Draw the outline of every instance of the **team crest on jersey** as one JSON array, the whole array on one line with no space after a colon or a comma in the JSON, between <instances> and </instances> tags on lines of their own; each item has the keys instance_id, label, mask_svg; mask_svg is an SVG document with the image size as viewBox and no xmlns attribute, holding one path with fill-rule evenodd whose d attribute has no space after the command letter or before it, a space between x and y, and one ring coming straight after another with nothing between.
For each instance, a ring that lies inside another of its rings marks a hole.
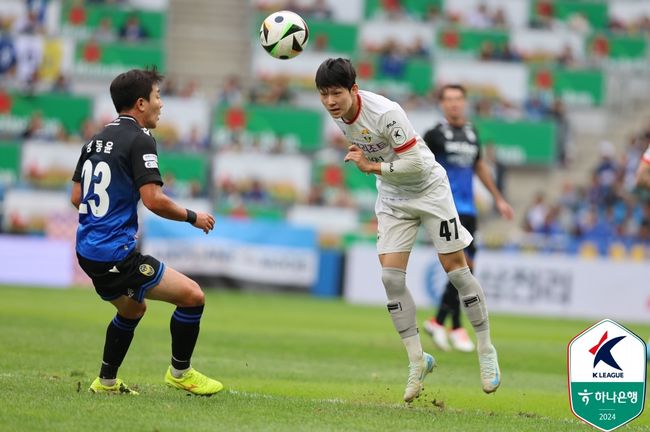
<instances>
[{"instance_id":1,"label":"team crest on jersey","mask_svg":"<svg viewBox=\"0 0 650 432\"><path fill-rule=\"evenodd\" d=\"M370 135L370 131L367 129L363 129L360 133L365 142L369 143L372 141L372 137Z\"/></svg>"},{"instance_id":2,"label":"team crest on jersey","mask_svg":"<svg viewBox=\"0 0 650 432\"><path fill-rule=\"evenodd\" d=\"M393 127L395 128L391 129L390 134L392 138L395 143L396 144L400 145L406 142L406 135L401 127Z\"/></svg>"},{"instance_id":3,"label":"team crest on jersey","mask_svg":"<svg viewBox=\"0 0 650 432\"><path fill-rule=\"evenodd\" d=\"M155 271L151 265L147 264L141 264L139 267L139 272L145 276L149 277L153 275L154 275Z\"/></svg>"}]
</instances>

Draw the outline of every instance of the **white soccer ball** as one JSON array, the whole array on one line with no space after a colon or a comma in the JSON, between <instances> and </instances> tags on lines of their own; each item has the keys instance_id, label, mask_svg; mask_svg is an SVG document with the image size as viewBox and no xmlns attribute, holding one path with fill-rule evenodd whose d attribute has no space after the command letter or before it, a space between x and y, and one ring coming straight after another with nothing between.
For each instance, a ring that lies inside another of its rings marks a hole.
<instances>
[{"instance_id":1,"label":"white soccer ball","mask_svg":"<svg viewBox=\"0 0 650 432\"><path fill-rule=\"evenodd\" d=\"M309 30L305 21L297 14L287 10L273 13L263 20L260 30L260 39L262 47L273 57L284 60L292 58L300 54L307 44L309 37Z\"/></svg>"}]
</instances>

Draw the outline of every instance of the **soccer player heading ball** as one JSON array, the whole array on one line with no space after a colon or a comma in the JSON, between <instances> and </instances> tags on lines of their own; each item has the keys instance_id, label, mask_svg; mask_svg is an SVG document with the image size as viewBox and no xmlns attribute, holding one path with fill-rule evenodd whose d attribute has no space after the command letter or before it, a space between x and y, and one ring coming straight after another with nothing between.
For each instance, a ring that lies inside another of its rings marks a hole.
<instances>
[{"instance_id":1,"label":"soccer player heading ball","mask_svg":"<svg viewBox=\"0 0 650 432\"><path fill-rule=\"evenodd\" d=\"M117 313L108 325L100 373L88 389L94 393L138 394L116 376L133 338L135 329L146 310L146 299L166 301L177 306L171 317L171 364L163 380L169 386L202 395L214 394L223 388L222 383L209 378L192 368L190 361L198 337L200 322L204 307L204 294L197 283L151 256L143 255L136 249L137 217L137 205L140 198L148 209L160 216L168 219L187 222L208 234L214 227L215 220L212 215L183 208L175 203L163 193L155 140L148 131L156 127L163 105L160 96L159 82L164 78L154 68L150 70L135 69L119 75L111 83L110 92L118 117L108 124L83 147L73 177L71 201L79 211L79 223L76 240L76 250L79 264L91 279L98 295L115 306Z\"/></svg>"},{"instance_id":2,"label":"soccer player heading ball","mask_svg":"<svg viewBox=\"0 0 650 432\"><path fill-rule=\"evenodd\" d=\"M356 72L349 59L330 59L324 61L316 71L315 82L323 105L350 142L345 162L353 161L361 172L376 174L378 194L375 209L378 222L377 248L382 271L382 280L388 299L387 308L406 349L409 361L409 373L403 400L410 402L420 395L425 377L435 366L434 358L422 350L416 320L416 307L405 282L408 259L415 240L418 227L422 224L431 238L450 281L459 292L461 303L476 333L482 387L487 394L496 391L501 382L496 350L491 341L488 316L483 289L469 270L463 250L472 242L472 237L459 221L445 170L436 161L432 153L414 129L400 105L380 95L359 89L356 83Z\"/></svg>"}]
</instances>

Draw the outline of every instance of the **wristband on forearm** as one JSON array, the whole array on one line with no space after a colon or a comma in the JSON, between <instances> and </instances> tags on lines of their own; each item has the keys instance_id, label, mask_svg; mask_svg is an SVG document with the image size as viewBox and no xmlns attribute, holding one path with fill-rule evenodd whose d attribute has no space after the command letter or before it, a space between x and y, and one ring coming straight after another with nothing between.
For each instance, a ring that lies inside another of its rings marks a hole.
<instances>
[{"instance_id":1,"label":"wristband on forearm","mask_svg":"<svg viewBox=\"0 0 650 432\"><path fill-rule=\"evenodd\" d=\"M187 216L185 221L193 225L197 220L197 213L189 209L186 209L187 215Z\"/></svg>"}]
</instances>

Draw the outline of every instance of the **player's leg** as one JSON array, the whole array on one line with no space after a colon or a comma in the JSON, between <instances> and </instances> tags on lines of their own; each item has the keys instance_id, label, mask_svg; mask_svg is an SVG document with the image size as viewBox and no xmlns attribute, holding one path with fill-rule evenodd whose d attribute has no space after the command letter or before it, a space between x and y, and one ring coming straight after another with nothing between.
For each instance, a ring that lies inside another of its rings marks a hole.
<instances>
[{"instance_id":1,"label":"player's leg","mask_svg":"<svg viewBox=\"0 0 650 432\"><path fill-rule=\"evenodd\" d=\"M164 301L177 306L170 319L170 330L172 342L172 351L171 364L165 376L165 380L168 385L196 394L205 395L213 394L223 389L223 384L200 373L191 367L191 359L199 334L201 317L204 309L205 297L199 285L193 280L172 268L166 267L164 274L159 284L147 291L145 295L147 299Z\"/></svg>"},{"instance_id":2,"label":"player's leg","mask_svg":"<svg viewBox=\"0 0 650 432\"><path fill-rule=\"evenodd\" d=\"M96 392L114 392L136 394L138 393L130 389L117 377L118 370L122 363L127 353L134 336L135 330L146 310L146 305L144 302L140 303L126 296L123 295L110 301L117 308L117 313L107 327L101 367L100 369L99 376L91 386L90 390Z\"/></svg>"},{"instance_id":3,"label":"player's leg","mask_svg":"<svg viewBox=\"0 0 650 432\"><path fill-rule=\"evenodd\" d=\"M419 224L419 219L409 216L407 202L395 203L381 203L378 198L377 212L378 220L378 235L377 248L382 269L382 280L387 296L387 307L396 330L400 336L405 347L409 361L409 372L404 397L405 402L410 402L420 395L426 375L431 372L435 364L433 357L423 352L417 326L416 313L416 307L410 292L406 285L406 269L411 249L413 245ZM388 209L388 204L394 205Z\"/></svg>"},{"instance_id":4,"label":"player's leg","mask_svg":"<svg viewBox=\"0 0 650 432\"><path fill-rule=\"evenodd\" d=\"M483 389L487 393L495 392L500 383L500 373L498 365L496 351L490 339L489 323L484 293L480 285L469 269L464 251L473 239L467 230L460 222L447 180L426 196L422 204L429 209L429 215L423 217L423 223L435 246L442 266L446 272L450 281L458 291L461 305L473 327L477 337L479 359Z\"/></svg>"},{"instance_id":5,"label":"player's leg","mask_svg":"<svg viewBox=\"0 0 650 432\"><path fill-rule=\"evenodd\" d=\"M453 297L449 302L452 320L452 328L449 334L449 340L454 349L464 352L470 352L474 350L474 345L467 332L461 324L461 307L458 292L450 281L446 287L454 292ZM471 215L459 215L461 223L473 237L476 229L476 217ZM475 241L473 240L464 250L465 257L470 271L473 271L473 260L476 253Z\"/></svg>"},{"instance_id":6,"label":"player's leg","mask_svg":"<svg viewBox=\"0 0 650 432\"><path fill-rule=\"evenodd\" d=\"M488 314L483 290L479 283L470 271L467 265L464 253L460 251L439 254L440 261L452 283L458 290L462 306L476 334L483 390L487 393L495 392L500 384L500 373L496 350L491 341Z\"/></svg>"},{"instance_id":7,"label":"player's leg","mask_svg":"<svg viewBox=\"0 0 650 432\"><path fill-rule=\"evenodd\" d=\"M117 376L118 370L122 363L133 339L135 329L146 310L145 302L138 302L128 296L135 292L126 288L129 275L122 266L130 258L118 264L120 271L112 264L92 261L79 256L79 264L92 280L97 293L103 300L111 302L117 310L117 314L112 318L107 327L99 376L94 380L89 389L92 393L139 394L135 391L130 389Z\"/></svg>"}]
</instances>

